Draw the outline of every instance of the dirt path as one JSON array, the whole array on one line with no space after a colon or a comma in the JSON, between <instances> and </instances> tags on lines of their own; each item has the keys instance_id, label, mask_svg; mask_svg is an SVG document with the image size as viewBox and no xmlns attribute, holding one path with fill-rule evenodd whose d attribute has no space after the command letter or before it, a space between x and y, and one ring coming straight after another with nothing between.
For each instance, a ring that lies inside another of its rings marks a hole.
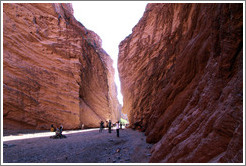
<instances>
[{"instance_id":1,"label":"dirt path","mask_svg":"<svg viewBox=\"0 0 246 166\"><path fill-rule=\"evenodd\" d=\"M150 157L150 150L152 145L146 143L144 133L132 130L133 129L126 129L120 130L120 137L116 137L116 132L114 129L111 134L106 130L102 131L104 132L99 134L98 129L94 130L88 130L66 131L65 130L63 134L67 136L67 138L61 139L52 139L48 137L55 134L50 132L31 134L28 138L24 135L14 137L14 138L6 136L3 137L3 162L6 163L147 163ZM25 138L18 140L15 138L21 138ZM43 137L36 137L41 135Z\"/></svg>"}]
</instances>

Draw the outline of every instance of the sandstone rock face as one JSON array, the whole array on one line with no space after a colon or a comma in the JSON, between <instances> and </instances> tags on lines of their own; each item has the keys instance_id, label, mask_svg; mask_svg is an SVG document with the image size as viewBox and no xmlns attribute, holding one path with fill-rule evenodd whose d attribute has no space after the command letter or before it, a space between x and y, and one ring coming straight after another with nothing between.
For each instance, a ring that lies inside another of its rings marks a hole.
<instances>
[{"instance_id":1,"label":"sandstone rock face","mask_svg":"<svg viewBox=\"0 0 246 166\"><path fill-rule=\"evenodd\" d=\"M117 98L116 89L114 81L114 70L112 66L112 60L101 47L101 39L93 32L88 30L74 18L72 4L53 4L43 3L26 4L3 3L3 105L4 129L17 128L25 128L48 129L51 124L58 125L62 123L65 129L71 129L80 128L83 123L87 127L98 127L100 121L110 119L114 122L120 118L119 105Z\"/></svg>"},{"instance_id":2,"label":"sandstone rock face","mask_svg":"<svg viewBox=\"0 0 246 166\"><path fill-rule=\"evenodd\" d=\"M148 4L145 13L137 25L133 28L133 32L119 46L120 51L118 64L124 101L123 112L128 114L131 126L136 122L140 123L146 132L147 142L156 143L153 147L150 162L243 162L243 4Z\"/></svg>"}]
</instances>

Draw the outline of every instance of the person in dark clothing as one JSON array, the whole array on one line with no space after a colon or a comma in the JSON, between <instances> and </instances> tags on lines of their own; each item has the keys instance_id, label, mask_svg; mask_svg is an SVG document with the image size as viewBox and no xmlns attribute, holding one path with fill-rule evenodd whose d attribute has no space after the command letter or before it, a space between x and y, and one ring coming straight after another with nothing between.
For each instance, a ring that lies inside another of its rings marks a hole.
<instances>
[{"instance_id":1,"label":"person in dark clothing","mask_svg":"<svg viewBox=\"0 0 246 166\"><path fill-rule=\"evenodd\" d=\"M102 132L104 127L104 122L102 120L100 123L100 128L99 132Z\"/></svg>"},{"instance_id":2,"label":"person in dark clothing","mask_svg":"<svg viewBox=\"0 0 246 166\"><path fill-rule=\"evenodd\" d=\"M55 136L50 136L50 138L56 139L60 138L58 139L66 138L66 136L64 135L62 135L62 127L58 128L57 127L55 134Z\"/></svg>"},{"instance_id":3,"label":"person in dark clothing","mask_svg":"<svg viewBox=\"0 0 246 166\"><path fill-rule=\"evenodd\" d=\"M61 135L63 130L63 125L61 124L59 129L60 133Z\"/></svg>"},{"instance_id":4,"label":"person in dark clothing","mask_svg":"<svg viewBox=\"0 0 246 166\"><path fill-rule=\"evenodd\" d=\"M109 120L108 126L108 130L110 134L111 132L111 120Z\"/></svg>"}]
</instances>

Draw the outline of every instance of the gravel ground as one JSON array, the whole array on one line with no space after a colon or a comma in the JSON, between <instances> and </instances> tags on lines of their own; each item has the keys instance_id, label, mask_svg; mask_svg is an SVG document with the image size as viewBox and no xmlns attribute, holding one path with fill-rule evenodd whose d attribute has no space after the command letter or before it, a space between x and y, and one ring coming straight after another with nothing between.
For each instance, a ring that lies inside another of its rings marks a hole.
<instances>
[{"instance_id":1,"label":"gravel ground","mask_svg":"<svg viewBox=\"0 0 246 166\"><path fill-rule=\"evenodd\" d=\"M6 163L147 163L151 155L150 152L152 145L146 143L144 133L132 130L133 129L124 129L120 130L120 137L116 137L116 131L114 130L110 134L106 129L100 134L98 129L92 129L88 130L64 131L63 134L67 136L67 138L61 139L51 139L49 135L56 135L50 132L43 133L32 131L28 137L23 133L27 133L27 131L20 131L16 134L10 133L15 137L6 136L10 134L6 131L3 138L3 162Z\"/></svg>"}]
</instances>

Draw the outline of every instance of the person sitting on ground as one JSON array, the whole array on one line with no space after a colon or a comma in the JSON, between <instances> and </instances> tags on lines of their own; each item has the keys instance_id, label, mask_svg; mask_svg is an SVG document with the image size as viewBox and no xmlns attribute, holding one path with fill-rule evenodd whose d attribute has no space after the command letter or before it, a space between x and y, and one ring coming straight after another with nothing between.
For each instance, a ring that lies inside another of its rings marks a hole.
<instances>
[{"instance_id":1,"label":"person sitting on ground","mask_svg":"<svg viewBox=\"0 0 246 166\"><path fill-rule=\"evenodd\" d=\"M59 128L56 128L56 133L55 131L56 135L54 136L59 137L60 137L61 133Z\"/></svg>"},{"instance_id":2,"label":"person sitting on ground","mask_svg":"<svg viewBox=\"0 0 246 166\"><path fill-rule=\"evenodd\" d=\"M52 123L51 126L50 130L51 132L55 132L55 128Z\"/></svg>"},{"instance_id":3,"label":"person sitting on ground","mask_svg":"<svg viewBox=\"0 0 246 166\"><path fill-rule=\"evenodd\" d=\"M62 127L60 127L60 129L58 128L57 128L55 133L57 134L54 136L49 137L55 139L61 138L59 139L63 138L67 138L66 137L65 135L62 135L62 130L59 130L62 129Z\"/></svg>"},{"instance_id":4,"label":"person sitting on ground","mask_svg":"<svg viewBox=\"0 0 246 166\"><path fill-rule=\"evenodd\" d=\"M60 129L61 134L63 130L63 125L61 124L59 129Z\"/></svg>"}]
</instances>

